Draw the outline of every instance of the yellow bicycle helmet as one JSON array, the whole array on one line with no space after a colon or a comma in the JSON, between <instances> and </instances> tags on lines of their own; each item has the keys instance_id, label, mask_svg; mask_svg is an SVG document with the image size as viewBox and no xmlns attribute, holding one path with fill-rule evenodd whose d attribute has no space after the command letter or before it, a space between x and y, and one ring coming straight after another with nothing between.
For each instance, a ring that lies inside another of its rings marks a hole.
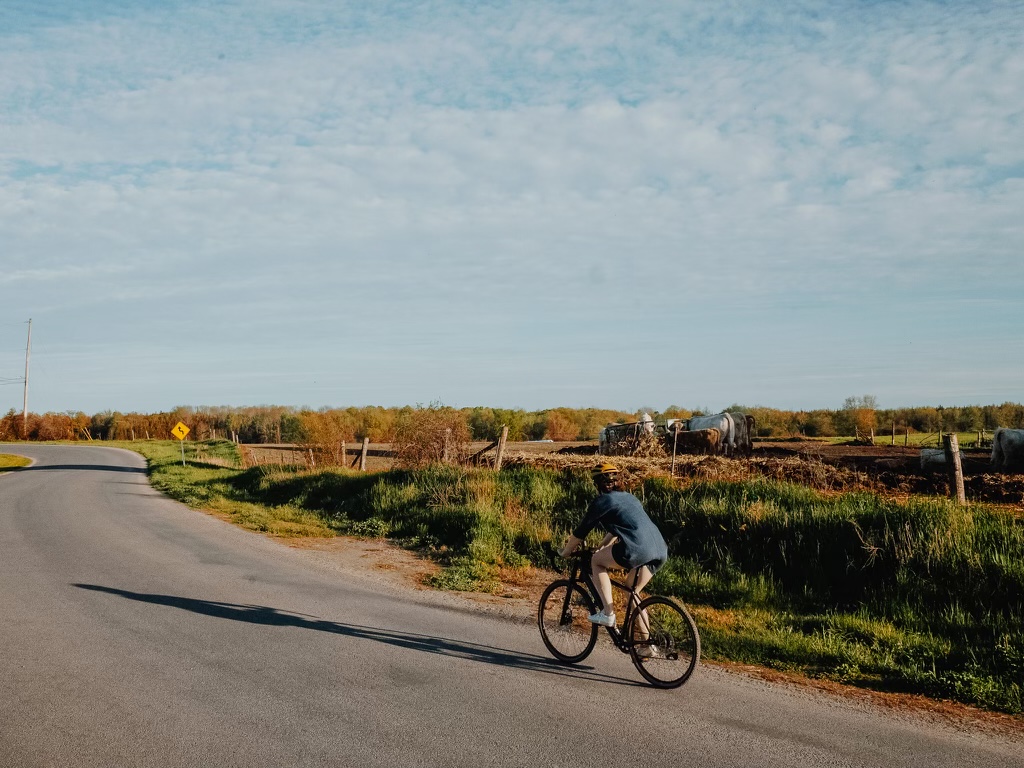
<instances>
[{"instance_id":1,"label":"yellow bicycle helmet","mask_svg":"<svg viewBox=\"0 0 1024 768\"><path fill-rule=\"evenodd\" d=\"M592 475L596 477L599 476L616 474L620 471L616 466L608 462L601 462L593 467L592 471Z\"/></svg>"}]
</instances>

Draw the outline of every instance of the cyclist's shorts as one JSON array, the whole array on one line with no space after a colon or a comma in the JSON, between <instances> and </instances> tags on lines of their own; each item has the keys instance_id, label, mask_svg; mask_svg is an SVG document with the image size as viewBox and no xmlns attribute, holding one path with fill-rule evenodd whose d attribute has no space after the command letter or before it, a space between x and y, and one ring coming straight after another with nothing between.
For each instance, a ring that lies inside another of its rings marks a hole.
<instances>
[{"instance_id":1,"label":"cyclist's shorts","mask_svg":"<svg viewBox=\"0 0 1024 768\"><path fill-rule=\"evenodd\" d=\"M621 540L616 541L612 548L612 555L615 561L624 569L629 570L645 564L653 575L664 563L665 559L659 556L650 557L648 553L628 553L624 542Z\"/></svg>"}]
</instances>

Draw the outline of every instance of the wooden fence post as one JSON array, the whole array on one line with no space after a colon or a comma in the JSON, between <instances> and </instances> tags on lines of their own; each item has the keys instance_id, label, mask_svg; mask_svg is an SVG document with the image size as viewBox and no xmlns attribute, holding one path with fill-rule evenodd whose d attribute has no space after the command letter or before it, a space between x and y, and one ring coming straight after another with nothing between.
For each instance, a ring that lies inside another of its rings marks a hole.
<instances>
[{"instance_id":1,"label":"wooden fence post","mask_svg":"<svg viewBox=\"0 0 1024 768\"><path fill-rule=\"evenodd\" d=\"M964 481L957 434L953 433L945 436L943 445L945 452L945 456L950 479L951 487L955 489L958 503L962 505L966 504Z\"/></svg>"},{"instance_id":2,"label":"wooden fence post","mask_svg":"<svg viewBox=\"0 0 1024 768\"><path fill-rule=\"evenodd\" d=\"M348 467L347 456L347 446L346 441L343 440L341 443L341 467Z\"/></svg>"},{"instance_id":3,"label":"wooden fence post","mask_svg":"<svg viewBox=\"0 0 1024 768\"><path fill-rule=\"evenodd\" d=\"M367 454L368 451L369 439L368 437L364 437L362 445L359 463L359 469L362 471L366 471Z\"/></svg>"},{"instance_id":4,"label":"wooden fence post","mask_svg":"<svg viewBox=\"0 0 1024 768\"><path fill-rule=\"evenodd\" d=\"M509 429L508 425L504 425L500 434L498 442L494 466L495 471L500 470L502 463Z\"/></svg>"},{"instance_id":5,"label":"wooden fence post","mask_svg":"<svg viewBox=\"0 0 1024 768\"><path fill-rule=\"evenodd\" d=\"M675 473L678 438L679 430L675 429L673 431L674 435L673 450L672 454L671 475L673 478Z\"/></svg>"},{"instance_id":6,"label":"wooden fence post","mask_svg":"<svg viewBox=\"0 0 1024 768\"><path fill-rule=\"evenodd\" d=\"M895 421L892 422L891 441L891 445L895 447L896 429Z\"/></svg>"}]
</instances>

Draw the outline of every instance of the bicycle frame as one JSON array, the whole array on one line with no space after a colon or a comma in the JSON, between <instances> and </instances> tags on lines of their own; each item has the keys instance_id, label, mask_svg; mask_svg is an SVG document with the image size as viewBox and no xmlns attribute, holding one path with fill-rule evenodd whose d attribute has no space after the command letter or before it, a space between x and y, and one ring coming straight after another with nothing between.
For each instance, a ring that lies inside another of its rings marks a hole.
<instances>
[{"instance_id":1,"label":"bicycle frame","mask_svg":"<svg viewBox=\"0 0 1024 768\"><path fill-rule=\"evenodd\" d=\"M547 552L554 570L564 572L566 577L556 579L544 591L538 604L537 621L542 640L555 659L564 664L578 664L591 654L598 639L598 626L605 626L615 647L628 655L642 677L657 688L677 688L689 679L700 657L700 637L695 623L685 608L676 600L657 594L642 598L635 581L610 579L612 588L628 595L621 627L588 622L583 617L603 604L592 571L593 550L579 550L569 560L569 568L560 568L555 559L559 553L549 546Z\"/></svg>"},{"instance_id":2,"label":"bicycle frame","mask_svg":"<svg viewBox=\"0 0 1024 768\"><path fill-rule=\"evenodd\" d=\"M569 560L573 563L569 574L570 588L566 592L566 601L562 608L563 616L568 607L568 603L571 598L573 586L582 582L588 591L595 605L600 608L602 601L592 576L589 558L593 553L586 550L574 554ZM635 586L630 586L610 578L613 589L617 589L629 595L622 624L623 629L628 628L634 610L640 601ZM631 641L626 636L625 632L620 632L616 626L605 627L617 649L627 654L633 646L643 644Z\"/></svg>"}]
</instances>

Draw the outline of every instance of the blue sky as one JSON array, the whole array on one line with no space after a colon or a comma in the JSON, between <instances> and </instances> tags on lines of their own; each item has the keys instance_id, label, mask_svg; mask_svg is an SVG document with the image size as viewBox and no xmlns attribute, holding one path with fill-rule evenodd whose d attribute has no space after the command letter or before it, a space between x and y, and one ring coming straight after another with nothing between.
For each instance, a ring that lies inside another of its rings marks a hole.
<instances>
[{"instance_id":1,"label":"blue sky","mask_svg":"<svg viewBox=\"0 0 1024 768\"><path fill-rule=\"evenodd\" d=\"M29 408L35 411L159 411L182 405L400 405L440 401L453 406L662 408L670 404L715 409L736 403L784 408L839 408L847 396L873 394L882 406L1024 402L1024 5L1019 2L494 2L285 0L233 2L4 2L0 14L0 399L20 410L22 373L27 318L34 319Z\"/></svg>"}]
</instances>

